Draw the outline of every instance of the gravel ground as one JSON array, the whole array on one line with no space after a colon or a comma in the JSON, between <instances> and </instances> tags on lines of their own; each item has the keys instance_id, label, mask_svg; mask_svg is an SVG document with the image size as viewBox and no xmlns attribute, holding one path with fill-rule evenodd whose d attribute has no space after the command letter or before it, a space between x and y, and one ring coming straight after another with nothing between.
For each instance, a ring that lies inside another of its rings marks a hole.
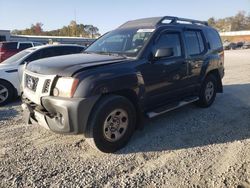
<instances>
[{"instance_id":1,"label":"gravel ground","mask_svg":"<svg viewBox=\"0 0 250 188\"><path fill-rule=\"evenodd\" d=\"M239 51L226 51L226 75L224 79L224 93L218 95L214 105L207 109L200 109L192 104L149 121L145 122L145 128L141 131L137 131L134 135L128 146L115 154L104 154L94 150L86 143L83 135L59 135L37 126L24 124L22 120L20 102L15 102L8 106L0 108L0 187L139 187L241 187L249 187L250 183L250 50L243 50Z\"/></svg>"}]
</instances>

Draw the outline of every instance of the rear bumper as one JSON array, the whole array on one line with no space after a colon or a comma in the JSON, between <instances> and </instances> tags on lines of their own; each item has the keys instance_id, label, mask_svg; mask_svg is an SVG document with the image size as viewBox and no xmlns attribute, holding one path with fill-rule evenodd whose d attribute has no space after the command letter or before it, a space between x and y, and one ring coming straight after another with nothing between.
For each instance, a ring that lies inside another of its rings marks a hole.
<instances>
[{"instance_id":1,"label":"rear bumper","mask_svg":"<svg viewBox=\"0 0 250 188\"><path fill-rule=\"evenodd\" d=\"M24 96L23 99L24 118L25 118L27 123L32 124L38 123L40 125L57 133L67 133L74 134L83 133L87 125L88 118L94 105L100 96L96 96L85 99L83 98L69 98L71 99L66 98L52 97L51 96L47 97L43 97L41 100L42 106L35 105Z\"/></svg>"}]
</instances>

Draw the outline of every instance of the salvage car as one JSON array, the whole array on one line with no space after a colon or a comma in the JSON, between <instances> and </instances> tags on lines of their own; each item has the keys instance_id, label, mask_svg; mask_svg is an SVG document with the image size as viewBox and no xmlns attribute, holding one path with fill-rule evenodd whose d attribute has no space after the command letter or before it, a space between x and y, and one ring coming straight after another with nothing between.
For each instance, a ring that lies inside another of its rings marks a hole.
<instances>
[{"instance_id":1,"label":"salvage car","mask_svg":"<svg viewBox=\"0 0 250 188\"><path fill-rule=\"evenodd\" d=\"M80 53L84 51L85 47L76 45L46 45L42 46L39 46L31 48L24 50L9 58L0 64L0 106L6 104L14 99L21 94L21 90L20 88L22 75L23 71L22 71L25 63L27 64L31 62L32 61L44 58L63 55L70 54Z\"/></svg>"},{"instance_id":2,"label":"salvage car","mask_svg":"<svg viewBox=\"0 0 250 188\"><path fill-rule=\"evenodd\" d=\"M250 42L245 42L242 47L242 49L250 49Z\"/></svg>"},{"instance_id":3,"label":"salvage car","mask_svg":"<svg viewBox=\"0 0 250 188\"><path fill-rule=\"evenodd\" d=\"M115 152L127 144L135 129L139 128L144 117L151 118L191 103L195 103L201 107L208 107L213 104L216 94L223 92L222 80L224 73L224 52L219 33L205 22L175 17L167 16L141 19L128 22L101 37L86 49L84 54L63 56L35 61L27 66L24 71L22 84L24 93L22 98L23 102L24 116L27 123L38 124L57 133L70 134L83 133L88 143L95 148L103 152Z\"/></svg>"}]
</instances>

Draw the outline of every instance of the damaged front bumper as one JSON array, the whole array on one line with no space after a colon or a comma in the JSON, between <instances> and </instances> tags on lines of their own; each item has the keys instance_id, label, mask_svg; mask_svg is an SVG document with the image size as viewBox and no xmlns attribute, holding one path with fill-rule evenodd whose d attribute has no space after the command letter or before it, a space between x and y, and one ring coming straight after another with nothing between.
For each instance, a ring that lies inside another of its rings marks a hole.
<instances>
[{"instance_id":1,"label":"damaged front bumper","mask_svg":"<svg viewBox=\"0 0 250 188\"><path fill-rule=\"evenodd\" d=\"M99 98L99 96L96 96L85 99L86 98L64 98L48 96L41 98L41 106L34 103L24 96L22 97L23 102L22 106L25 120L28 124L38 124L46 128L58 133L69 133L74 134L83 133L87 125L88 119L90 115L92 109L94 105Z\"/></svg>"}]
</instances>

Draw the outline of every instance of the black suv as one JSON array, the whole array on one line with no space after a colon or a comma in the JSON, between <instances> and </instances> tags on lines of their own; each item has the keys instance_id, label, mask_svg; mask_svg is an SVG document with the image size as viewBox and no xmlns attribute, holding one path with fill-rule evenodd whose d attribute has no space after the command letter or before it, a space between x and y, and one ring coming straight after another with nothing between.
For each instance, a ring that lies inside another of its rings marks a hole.
<instances>
[{"instance_id":1,"label":"black suv","mask_svg":"<svg viewBox=\"0 0 250 188\"><path fill-rule=\"evenodd\" d=\"M167 16L168 17L157 17L130 21L103 36L86 49L84 54L70 55L35 61L26 67L23 77L23 108L28 123L37 123L57 133L84 133L87 141L96 148L104 152L113 152L125 146L135 130L141 125L141 120L145 117L151 118L182 106L193 102L202 107L209 107L214 101L217 93L223 91L222 80L224 73L224 50L218 32L214 29L208 26L206 22Z\"/></svg>"}]
</instances>

